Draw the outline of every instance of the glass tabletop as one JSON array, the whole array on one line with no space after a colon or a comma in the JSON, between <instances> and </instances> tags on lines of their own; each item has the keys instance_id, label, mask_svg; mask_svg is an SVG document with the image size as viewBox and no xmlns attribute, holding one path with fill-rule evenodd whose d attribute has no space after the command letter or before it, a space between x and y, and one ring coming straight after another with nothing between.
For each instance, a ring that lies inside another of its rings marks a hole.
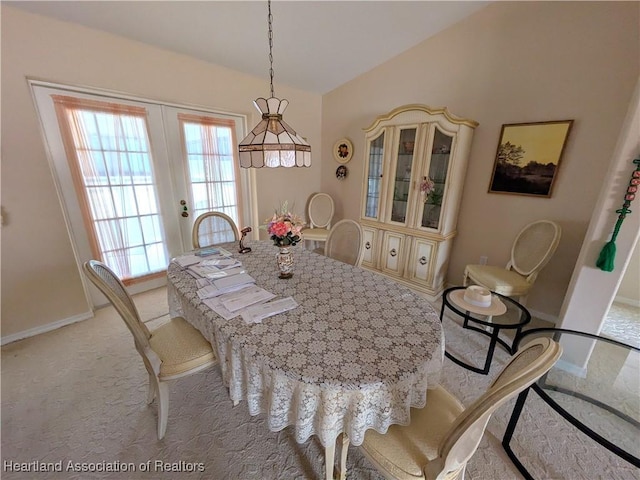
<instances>
[{"instance_id":1,"label":"glass tabletop","mask_svg":"<svg viewBox=\"0 0 640 480\"><path fill-rule=\"evenodd\" d=\"M451 295L460 290L465 290L465 286L451 287L443 292L443 305L445 305L456 314L483 325L490 326L496 326L502 328L516 328L521 327L529 323L531 319L531 315L525 307L516 301L508 297L492 292L492 296L500 300L506 306L506 310L505 314L489 316L470 311L459 305Z\"/></svg>"},{"instance_id":2,"label":"glass tabletop","mask_svg":"<svg viewBox=\"0 0 640 480\"><path fill-rule=\"evenodd\" d=\"M588 429L594 434L637 459L640 458L640 377L640 349L601 337L569 331L554 331L549 329L546 336L550 331L563 348L563 355L547 374L539 379L535 384L536 390L547 402L560 409L572 418L566 418L577 422ZM523 344L527 341L535 335L526 335L522 340Z\"/></svg>"}]
</instances>

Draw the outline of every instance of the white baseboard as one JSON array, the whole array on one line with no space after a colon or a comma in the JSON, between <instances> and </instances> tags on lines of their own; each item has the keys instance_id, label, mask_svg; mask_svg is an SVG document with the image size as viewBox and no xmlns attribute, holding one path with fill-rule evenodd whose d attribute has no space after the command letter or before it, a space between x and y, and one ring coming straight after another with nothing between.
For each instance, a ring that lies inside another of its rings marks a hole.
<instances>
[{"instance_id":1,"label":"white baseboard","mask_svg":"<svg viewBox=\"0 0 640 480\"><path fill-rule=\"evenodd\" d=\"M34 336L66 326L81 321L86 320L94 316L93 312L89 311L58 321L54 322L48 324L5 336L0 338L0 345L5 345L20 340Z\"/></svg>"},{"instance_id":2,"label":"white baseboard","mask_svg":"<svg viewBox=\"0 0 640 480\"><path fill-rule=\"evenodd\" d=\"M554 367L555 368L560 369L572 374L580 378L586 378L587 374L587 367L582 367L561 359L558 359Z\"/></svg>"},{"instance_id":3,"label":"white baseboard","mask_svg":"<svg viewBox=\"0 0 640 480\"><path fill-rule=\"evenodd\" d=\"M640 307L640 300L627 298L625 297L619 296L614 297L614 302L619 303L620 303L634 307Z\"/></svg>"}]
</instances>

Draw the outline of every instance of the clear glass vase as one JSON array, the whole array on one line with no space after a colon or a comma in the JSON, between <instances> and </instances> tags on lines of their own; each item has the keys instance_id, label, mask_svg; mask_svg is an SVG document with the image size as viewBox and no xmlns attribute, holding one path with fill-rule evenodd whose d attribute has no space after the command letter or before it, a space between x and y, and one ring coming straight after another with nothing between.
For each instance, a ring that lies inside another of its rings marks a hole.
<instances>
[{"instance_id":1,"label":"clear glass vase","mask_svg":"<svg viewBox=\"0 0 640 480\"><path fill-rule=\"evenodd\" d=\"M276 254L276 258L279 270L279 278L285 279L293 277L293 253L291 252L289 247L279 247L280 251Z\"/></svg>"}]
</instances>

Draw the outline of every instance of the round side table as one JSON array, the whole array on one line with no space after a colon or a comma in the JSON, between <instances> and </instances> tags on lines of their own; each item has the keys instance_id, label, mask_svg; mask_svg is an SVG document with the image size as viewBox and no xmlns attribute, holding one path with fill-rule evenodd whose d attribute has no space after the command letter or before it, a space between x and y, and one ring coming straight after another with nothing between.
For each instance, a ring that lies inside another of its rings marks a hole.
<instances>
[{"instance_id":1,"label":"round side table","mask_svg":"<svg viewBox=\"0 0 640 480\"><path fill-rule=\"evenodd\" d=\"M457 364L469 370L486 376L489 372L496 344L500 344L511 354L515 353L513 347L521 332L523 326L530 322L531 316L528 310L518 302L508 297L492 292L493 295L500 299L506 308L506 313L499 315L489 316L478 313L481 309L473 311L457 304L452 298L451 293L467 288L462 286L450 288L444 291L442 297L442 305L440 315L441 323L444 319L446 308L463 319L463 328L474 331L489 337L490 341L485 361L484 367L481 368L464 362L450 354L445 347L445 356ZM506 329L516 330L514 339L510 345L499 337L499 332Z\"/></svg>"}]
</instances>

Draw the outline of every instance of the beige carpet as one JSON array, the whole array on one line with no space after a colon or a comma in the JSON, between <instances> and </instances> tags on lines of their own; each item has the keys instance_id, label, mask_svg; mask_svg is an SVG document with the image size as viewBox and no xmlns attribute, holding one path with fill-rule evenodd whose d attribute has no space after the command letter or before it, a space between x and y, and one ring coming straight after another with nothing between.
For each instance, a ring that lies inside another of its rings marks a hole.
<instances>
[{"instance_id":1,"label":"beige carpet","mask_svg":"<svg viewBox=\"0 0 640 480\"><path fill-rule=\"evenodd\" d=\"M295 442L287 429L276 433L268 431L263 418L249 416L242 403L233 408L217 368L177 381L172 386L167 434L161 442L156 437L156 405L146 406L147 375L127 329L110 306L98 311L95 318L5 346L2 350L2 399L2 479L169 479L324 479L323 449L315 439L300 445ZM576 430L531 392L512 445L536 479L640 479L639 471ZM479 448L467 467L467 479L488 480L521 478L503 451L500 441L513 406L513 400L493 416ZM443 384L467 404L481 393L509 357L498 348L490 375L486 377L472 373L445 359ZM452 322L445 322L447 345L468 360L480 363L486 351L487 338L460 329ZM142 316L151 326L166 319L166 291L159 289L135 297ZM348 461L348 479L382 479L356 448L350 447ZM7 463L36 461L61 465L63 472L8 472ZM110 473L79 471L83 469L123 468L124 463L132 463L131 471ZM149 465L151 472L142 472Z\"/></svg>"}]
</instances>

